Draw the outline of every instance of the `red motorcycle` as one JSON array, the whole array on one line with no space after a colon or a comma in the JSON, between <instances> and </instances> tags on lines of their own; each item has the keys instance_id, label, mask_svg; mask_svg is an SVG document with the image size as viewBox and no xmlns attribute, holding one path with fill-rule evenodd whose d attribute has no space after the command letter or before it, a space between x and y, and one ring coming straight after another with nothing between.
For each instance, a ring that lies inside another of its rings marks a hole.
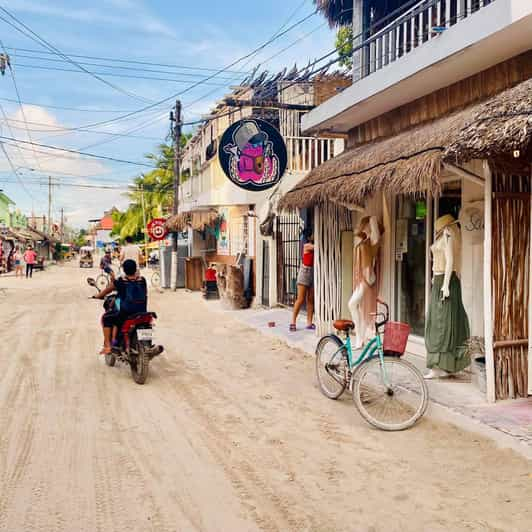
<instances>
[{"instance_id":1,"label":"red motorcycle","mask_svg":"<svg viewBox=\"0 0 532 532\"><path fill-rule=\"evenodd\" d=\"M153 325L157 315L153 312L145 312L131 315L122 325L117 336L117 345L112 347L112 352L105 355L105 361L108 366L114 366L117 360L125 363L130 366L133 379L138 384L144 384L148 375L150 361L155 357L161 354L164 350L163 346L153 344ZM104 301L104 308L107 312L116 308L116 294L109 294ZM98 290L94 279L88 278L87 283Z\"/></svg>"}]
</instances>

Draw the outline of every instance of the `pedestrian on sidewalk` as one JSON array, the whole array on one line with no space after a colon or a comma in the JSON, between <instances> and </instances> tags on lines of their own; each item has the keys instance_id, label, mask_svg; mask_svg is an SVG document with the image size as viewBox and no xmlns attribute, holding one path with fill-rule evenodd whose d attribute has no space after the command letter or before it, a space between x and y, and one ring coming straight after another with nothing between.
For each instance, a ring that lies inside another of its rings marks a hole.
<instances>
[{"instance_id":1,"label":"pedestrian on sidewalk","mask_svg":"<svg viewBox=\"0 0 532 532\"><path fill-rule=\"evenodd\" d=\"M23 277L23 255L20 250L19 246L18 245L15 249L14 257L15 277Z\"/></svg>"},{"instance_id":2,"label":"pedestrian on sidewalk","mask_svg":"<svg viewBox=\"0 0 532 532\"><path fill-rule=\"evenodd\" d=\"M33 269L36 262L37 255L35 251L33 249L31 245L29 245L24 254L24 260L26 263L26 278L32 278Z\"/></svg>"},{"instance_id":3,"label":"pedestrian on sidewalk","mask_svg":"<svg viewBox=\"0 0 532 532\"><path fill-rule=\"evenodd\" d=\"M296 324L298 315L302 306L306 300L307 322L306 330L315 330L315 326L313 322L314 308L314 244L313 235L309 235L306 242L303 246L303 252L302 263L299 270L297 278L297 298L294 306L292 320L289 330L293 332L297 330Z\"/></svg>"}]
</instances>

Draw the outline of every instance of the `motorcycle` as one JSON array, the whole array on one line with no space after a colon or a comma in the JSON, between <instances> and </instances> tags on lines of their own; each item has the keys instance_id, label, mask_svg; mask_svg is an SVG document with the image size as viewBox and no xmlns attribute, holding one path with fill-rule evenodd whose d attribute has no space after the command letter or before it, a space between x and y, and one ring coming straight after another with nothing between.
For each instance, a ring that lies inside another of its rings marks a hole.
<instances>
[{"instance_id":1,"label":"motorcycle","mask_svg":"<svg viewBox=\"0 0 532 532\"><path fill-rule=\"evenodd\" d=\"M153 324L157 316L155 312L144 312L129 316L119 329L116 341L116 345L112 347L112 352L105 355L106 365L113 367L117 360L125 363L130 366L133 380L138 384L144 384L148 375L150 361L164 351L164 346L153 344ZM111 293L104 299L104 310L110 311L116 308L116 294ZM88 278L87 283L98 291L96 281L92 278Z\"/></svg>"}]
</instances>

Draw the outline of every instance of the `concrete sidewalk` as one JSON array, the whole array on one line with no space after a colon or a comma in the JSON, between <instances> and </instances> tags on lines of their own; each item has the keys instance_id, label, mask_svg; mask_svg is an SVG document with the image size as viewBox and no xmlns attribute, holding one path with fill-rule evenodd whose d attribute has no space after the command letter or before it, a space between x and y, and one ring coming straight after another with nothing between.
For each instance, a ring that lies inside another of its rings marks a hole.
<instances>
[{"instance_id":1,"label":"concrete sidewalk","mask_svg":"<svg viewBox=\"0 0 532 532\"><path fill-rule=\"evenodd\" d=\"M459 377L432 381L427 381L431 402L431 415L458 425L465 429L483 434L495 440L503 447L510 447L532 460L532 398L499 402L493 405L487 402L484 395L472 384L468 373L464 372ZM245 310L226 310L220 301L204 301L212 310L229 315L233 318L259 331L266 336L278 339L292 348L298 349L313 357L318 339L314 333L305 329L306 323L304 313L298 320L296 332L290 332L291 311L284 308L265 309L261 308L253 308ZM406 354L407 359L418 367L422 372L426 372L424 361L421 357ZM274 328L269 326L269 322L275 322Z\"/></svg>"}]
</instances>

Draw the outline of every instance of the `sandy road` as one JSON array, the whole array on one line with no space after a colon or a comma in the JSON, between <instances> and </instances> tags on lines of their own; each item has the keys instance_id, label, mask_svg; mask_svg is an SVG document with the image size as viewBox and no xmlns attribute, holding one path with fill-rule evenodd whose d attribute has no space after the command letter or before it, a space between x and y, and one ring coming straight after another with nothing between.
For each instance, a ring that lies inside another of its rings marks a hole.
<instances>
[{"instance_id":1,"label":"sandy road","mask_svg":"<svg viewBox=\"0 0 532 532\"><path fill-rule=\"evenodd\" d=\"M96 353L101 343L97 320L101 304L85 299L91 292L84 282L85 272L71 266L38 273L32 281L3 278L0 282L0 530L9 532L242 531L349 531L532 530L532 469L529 463L509 451L501 451L478 436L427 420L411 431L392 435L373 430L360 420L348 398L336 403L323 398L315 387L312 360L212 311L192 293L153 295L151 307L160 312L158 335L168 352L152 363L150 377L145 387L134 384L126 367L108 368Z\"/></svg>"}]
</instances>

